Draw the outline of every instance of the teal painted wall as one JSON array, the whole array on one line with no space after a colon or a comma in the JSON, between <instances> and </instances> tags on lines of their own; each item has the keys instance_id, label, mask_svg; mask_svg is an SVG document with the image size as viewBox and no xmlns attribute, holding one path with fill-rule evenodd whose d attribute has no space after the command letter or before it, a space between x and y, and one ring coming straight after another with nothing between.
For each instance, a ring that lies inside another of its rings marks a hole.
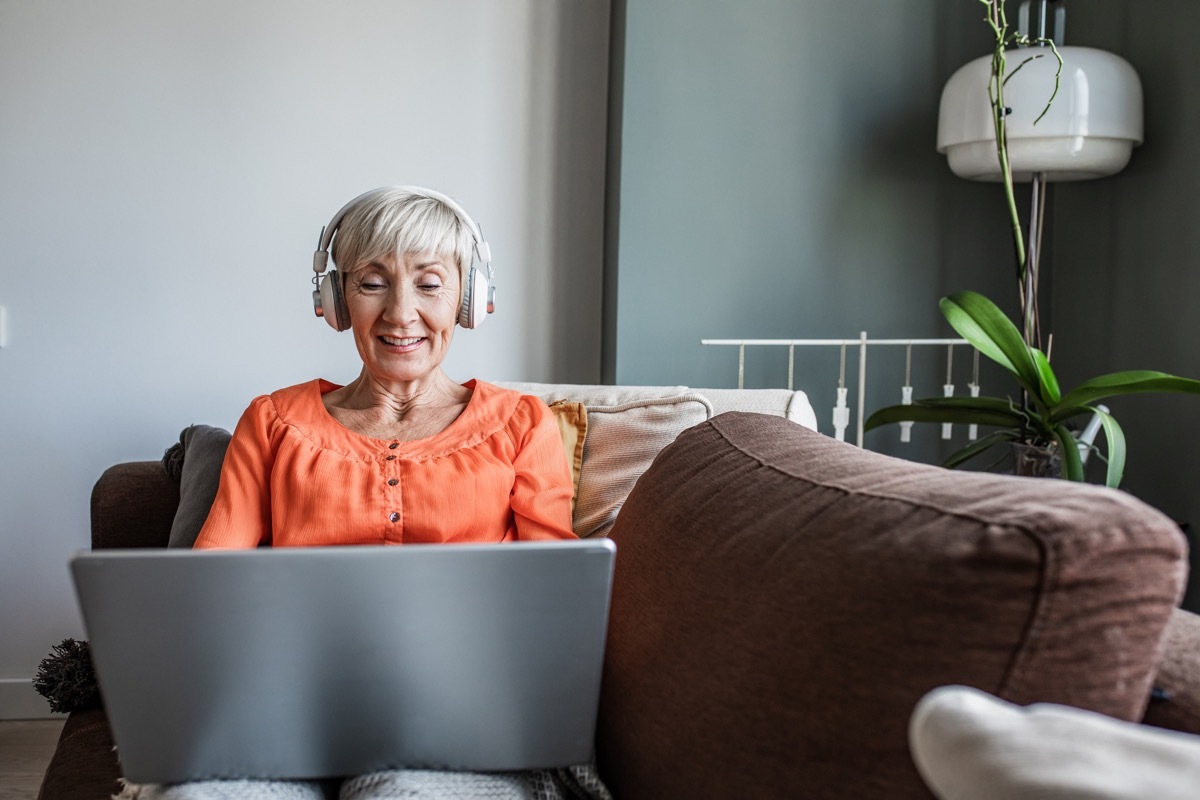
<instances>
[{"instance_id":1,"label":"teal painted wall","mask_svg":"<svg viewBox=\"0 0 1200 800\"><path fill-rule=\"evenodd\" d=\"M1131 0L1096 0L1073 6L1066 33L1069 43L1094 45L1118 53L1135 65L1142 80L1145 104L1145 145L1135 150L1130 164L1118 177L1055 187L1055 365L1069 384L1105 372L1128 369L1157 369L1200 379L1200 224L1200 154L1195 146L1200 125L1200 92L1194 77L1194 31L1200 23L1200 6L1183 0L1137 3ZM1109 404L1126 432L1129 454L1123 488L1194 528L1200 527L1200 397L1148 395L1114 400ZM1192 580L1186 606L1200 609L1200 580ZM1200 551L1193 536L1193 553ZM1193 574L1200 569L1194 558Z\"/></svg>"},{"instance_id":2,"label":"teal painted wall","mask_svg":"<svg viewBox=\"0 0 1200 800\"><path fill-rule=\"evenodd\" d=\"M624 18L624 56L616 121L620 155L609 189L619 194L618 235L609 239L607 377L620 383L731 386L737 381L736 350L700 346L701 338L856 338L864 329L873 337L937 337L953 335L935 306L942 293L968 287L995 294L1012 291L1001 198L994 188L957 180L935 150L937 107L944 80L963 62L986 51L989 36L976 3L935 0L753 0L736 4L703 0L630 0L616 9ZM827 433L838 375L837 350L807 351L797 358L797 384L809 392ZM897 402L905 355L899 349L872 355L869 408ZM747 386L783 386L788 378L786 350L747 356ZM946 355L939 352L914 368L918 396L941 393ZM886 451L898 437L893 429L867 435ZM962 361L957 380L963 392L970 361Z\"/></svg>"}]
</instances>

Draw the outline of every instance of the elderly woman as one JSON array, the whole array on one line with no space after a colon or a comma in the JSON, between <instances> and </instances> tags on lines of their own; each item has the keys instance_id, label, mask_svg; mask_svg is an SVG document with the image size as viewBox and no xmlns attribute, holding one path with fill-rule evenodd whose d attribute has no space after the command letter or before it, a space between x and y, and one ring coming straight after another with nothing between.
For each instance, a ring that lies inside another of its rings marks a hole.
<instances>
[{"instance_id":1,"label":"elderly woman","mask_svg":"<svg viewBox=\"0 0 1200 800\"><path fill-rule=\"evenodd\" d=\"M351 329L363 365L358 377L344 387L319 379L255 398L238 423L223 464L217 496L196 544L197 548L502 541L575 537L571 528L571 478L558 431L548 408L538 399L474 380L459 385L441 369L457 325L472 327L480 323L488 307L489 278L472 263L477 255L490 272L488 247L476 225L455 202L435 192L413 187L388 187L367 192L343 207L323 232L314 268L322 272L328 243L337 269L325 274L315 295L319 311L336 330Z\"/></svg>"},{"instance_id":2,"label":"elderly woman","mask_svg":"<svg viewBox=\"0 0 1200 800\"><path fill-rule=\"evenodd\" d=\"M452 199L411 186L373 189L348 203L324 229L313 267L318 274L317 311L337 330L351 329L363 365L358 377L344 387L318 379L256 398L239 421L228 448L215 501L195 544L199 548L472 542L570 538L572 481L558 429L542 400L478 381L454 382L441 368L457 326L476 327L490 310L490 252L477 226ZM351 778L340 786L342 798L476 796L550 799L568 796L609 797L590 764L570 769L484 775L401 770ZM241 781L187 784L136 794L143 798L278 797L324 797L331 786L307 782ZM322 276L329 244L336 269Z\"/></svg>"}]
</instances>

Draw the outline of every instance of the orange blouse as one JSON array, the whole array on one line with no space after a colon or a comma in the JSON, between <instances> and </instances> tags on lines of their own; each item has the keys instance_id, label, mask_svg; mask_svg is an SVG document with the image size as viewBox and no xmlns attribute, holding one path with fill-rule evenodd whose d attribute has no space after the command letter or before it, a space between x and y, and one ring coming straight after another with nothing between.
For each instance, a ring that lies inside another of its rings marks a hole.
<instances>
[{"instance_id":1,"label":"orange blouse","mask_svg":"<svg viewBox=\"0 0 1200 800\"><path fill-rule=\"evenodd\" d=\"M379 440L356 434L335 421L324 406L321 395L340 387L320 379L255 398L239 421L224 458L217 495L195 545L199 548L249 548L261 545L298 546L505 541L519 539L575 538L571 528L572 480L558 431L551 412L540 399L474 380L463 385L474 391L463 413L441 433L416 441Z\"/></svg>"}]
</instances>

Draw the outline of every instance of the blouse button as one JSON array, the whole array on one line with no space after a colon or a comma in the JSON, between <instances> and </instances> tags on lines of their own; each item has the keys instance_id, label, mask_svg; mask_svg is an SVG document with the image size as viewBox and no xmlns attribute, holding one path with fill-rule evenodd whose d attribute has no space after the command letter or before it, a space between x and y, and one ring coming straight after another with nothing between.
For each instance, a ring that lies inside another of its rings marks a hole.
<instances>
[{"instance_id":1,"label":"blouse button","mask_svg":"<svg viewBox=\"0 0 1200 800\"><path fill-rule=\"evenodd\" d=\"M393 478L388 480L388 485L390 486L394 486L398 484L399 483L398 479Z\"/></svg>"},{"instance_id":2,"label":"blouse button","mask_svg":"<svg viewBox=\"0 0 1200 800\"><path fill-rule=\"evenodd\" d=\"M388 461L395 460L397 457L394 455L390 455L386 457L387 462Z\"/></svg>"},{"instance_id":3,"label":"blouse button","mask_svg":"<svg viewBox=\"0 0 1200 800\"><path fill-rule=\"evenodd\" d=\"M388 445L389 449L393 449L393 450L398 448L399 444L398 442L394 442Z\"/></svg>"},{"instance_id":4,"label":"blouse button","mask_svg":"<svg viewBox=\"0 0 1200 800\"><path fill-rule=\"evenodd\" d=\"M394 523L399 521L401 515L397 512L392 512L389 517L389 520Z\"/></svg>"}]
</instances>

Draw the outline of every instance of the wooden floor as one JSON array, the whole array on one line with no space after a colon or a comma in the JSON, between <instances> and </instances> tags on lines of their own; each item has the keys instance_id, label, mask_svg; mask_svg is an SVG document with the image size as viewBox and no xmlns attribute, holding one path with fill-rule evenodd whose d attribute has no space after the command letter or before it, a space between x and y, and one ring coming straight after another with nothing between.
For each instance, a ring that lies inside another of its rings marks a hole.
<instances>
[{"instance_id":1,"label":"wooden floor","mask_svg":"<svg viewBox=\"0 0 1200 800\"><path fill-rule=\"evenodd\" d=\"M46 767L65 721L59 720L0 721L0 800L35 800Z\"/></svg>"}]
</instances>

